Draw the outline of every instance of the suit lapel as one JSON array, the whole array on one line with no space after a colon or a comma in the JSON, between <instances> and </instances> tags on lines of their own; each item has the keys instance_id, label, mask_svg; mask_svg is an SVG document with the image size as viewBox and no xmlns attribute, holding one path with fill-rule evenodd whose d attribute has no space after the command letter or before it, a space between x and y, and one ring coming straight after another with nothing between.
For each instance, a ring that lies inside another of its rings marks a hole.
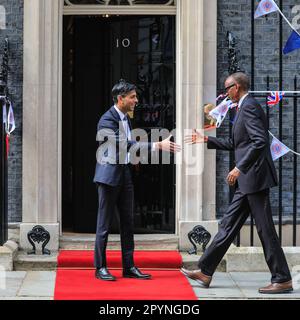
<instances>
[{"instance_id":1,"label":"suit lapel","mask_svg":"<svg viewBox=\"0 0 300 320\"><path fill-rule=\"evenodd\" d=\"M119 114L116 110L114 106L112 106L111 111L112 114L115 119L118 123L119 126L121 122L121 127L120 125L121 130L125 133L125 131L124 127L123 122Z\"/></svg>"},{"instance_id":2,"label":"suit lapel","mask_svg":"<svg viewBox=\"0 0 300 320\"><path fill-rule=\"evenodd\" d=\"M118 121L122 121L117 111L116 111L114 106L113 105L110 109L110 113L111 112L113 116L116 120L116 121L120 122Z\"/></svg>"},{"instance_id":3,"label":"suit lapel","mask_svg":"<svg viewBox=\"0 0 300 320\"><path fill-rule=\"evenodd\" d=\"M236 112L238 113L236 114L233 126L233 131L234 133L234 129L237 122L240 114L242 110L242 108L245 103L249 97L249 94L244 100L241 105L239 109L240 110Z\"/></svg>"},{"instance_id":4,"label":"suit lapel","mask_svg":"<svg viewBox=\"0 0 300 320\"><path fill-rule=\"evenodd\" d=\"M127 136L127 132L126 134L124 127L123 122L121 119L119 114L116 110L114 106L112 106L110 110L113 116L118 123L118 124L122 123L120 127L122 131L125 135L126 136ZM129 128L130 131L132 131L132 127L130 119L131 118L127 115L126 114L127 121Z\"/></svg>"},{"instance_id":5,"label":"suit lapel","mask_svg":"<svg viewBox=\"0 0 300 320\"><path fill-rule=\"evenodd\" d=\"M234 119L233 128L232 128L234 132L234 130L235 126L240 114L241 110L237 111L236 110L236 114Z\"/></svg>"}]
</instances>

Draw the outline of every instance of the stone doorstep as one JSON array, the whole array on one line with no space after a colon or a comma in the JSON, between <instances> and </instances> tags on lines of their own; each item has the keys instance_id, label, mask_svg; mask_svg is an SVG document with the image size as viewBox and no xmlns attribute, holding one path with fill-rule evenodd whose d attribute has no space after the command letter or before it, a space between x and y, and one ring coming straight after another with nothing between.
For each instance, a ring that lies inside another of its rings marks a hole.
<instances>
[{"instance_id":1,"label":"stone doorstep","mask_svg":"<svg viewBox=\"0 0 300 320\"><path fill-rule=\"evenodd\" d=\"M23 251L19 251L14 261L14 270L20 271L39 270L55 270L57 266L57 260L58 252L51 250L51 256L39 254L35 255L28 255L26 250ZM145 235L137 234L135 237L135 250L178 250L178 236L161 234L151 235ZM95 234L63 234L60 238L60 249L69 250L93 250L95 242ZM107 248L109 250L120 250L120 235L110 235Z\"/></svg>"},{"instance_id":2,"label":"stone doorstep","mask_svg":"<svg viewBox=\"0 0 300 320\"><path fill-rule=\"evenodd\" d=\"M13 262L17 254L18 246L14 241L8 240L4 245L0 247L0 271L12 271L13 269Z\"/></svg>"},{"instance_id":3,"label":"stone doorstep","mask_svg":"<svg viewBox=\"0 0 300 320\"><path fill-rule=\"evenodd\" d=\"M198 261L201 256L201 254L196 254L198 255L193 254L191 255L186 252L183 252L182 250L181 254L183 262L183 266L188 269L191 270L195 270L199 269L198 265ZM226 260L224 259L222 259L216 270L218 272L226 272Z\"/></svg>"},{"instance_id":4,"label":"stone doorstep","mask_svg":"<svg viewBox=\"0 0 300 320\"><path fill-rule=\"evenodd\" d=\"M178 236L173 235L159 234L151 234L147 235L137 234L134 236L135 242L135 250L178 250L178 244L179 240ZM79 234L63 234L60 238L60 249L71 250L93 250L95 243L95 234L85 234L87 235ZM107 249L110 250L120 250L120 235L110 235L109 237Z\"/></svg>"},{"instance_id":5,"label":"stone doorstep","mask_svg":"<svg viewBox=\"0 0 300 320\"><path fill-rule=\"evenodd\" d=\"M268 268L264 258L263 252L261 247L236 247L232 245L218 267L216 271L221 272L268 272ZM14 260L14 270L22 271L31 270L55 270L57 265L57 260L58 252L51 252L51 255L28 255L27 252L19 251ZM300 247L283 247L291 271L300 272ZM201 252L196 255L189 255L186 250L181 252L183 262L183 266L189 269L198 269L197 262L201 256ZM148 250L158 250L152 247Z\"/></svg>"},{"instance_id":6,"label":"stone doorstep","mask_svg":"<svg viewBox=\"0 0 300 320\"><path fill-rule=\"evenodd\" d=\"M57 260L58 252L53 251L52 250L50 255L46 255L38 254L29 255L28 256L27 251L19 251L14 261L14 270L17 271L41 271L56 270L57 264Z\"/></svg>"},{"instance_id":7,"label":"stone doorstep","mask_svg":"<svg viewBox=\"0 0 300 320\"><path fill-rule=\"evenodd\" d=\"M55 270L57 266L57 260L58 252L51 252L51 255L44 255L40 254L34 255L29 255L24 251L19 251L14 261L14 271L38 271ZM198 269L197 262L201 255L190 255L186 252L181 252L182 257L183 261L183 266L189 269ZM218 272L226 272L226 261L227 260L223 259L217 269Z\"/></svg>"},{"instance_id":8,"label":"stone doorstep","mask_svg":"<svg viewBox=\"0 0 300 320\"><path fill-rule=\"evenodd\" d=\"M219 265L216 271L223 272L269 272L269 270L265 260L262 247L237 247L232 244L229 249ZM283 247L284 252L291 272L300 272L300 247ZM198 260L201 256L201 254L195 255L190 255L185 252L181 252L183 259L183 265L189 269L199 269L197 264Z\"/></svg>"},{"instance_id":9,"label":"stone doorstep","mask_svg":"<svg viewBox=\"0 0 300 320\"><path fill-rule=\"evenodd\" d=\"M254 272L268 272L269 270L265 260L262 247L236 247L232 245L229 249L226 255L226 265L227 272L236 272L234 271L243 272L251 271ZM284 252L291 272L295 271L296 272L300 272L300 247L283 247Z\"/></svg>"}]
</instances>

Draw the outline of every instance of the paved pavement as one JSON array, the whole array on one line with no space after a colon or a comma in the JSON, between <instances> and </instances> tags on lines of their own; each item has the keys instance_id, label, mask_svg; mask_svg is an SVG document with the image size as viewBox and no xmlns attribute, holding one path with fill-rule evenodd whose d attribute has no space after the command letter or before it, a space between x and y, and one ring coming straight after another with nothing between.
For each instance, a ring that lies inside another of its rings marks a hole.
<instances>
[{"instance_id":1,"label":"paved pavement","mask_svg":"<svg viewBox=\"0 0 300 320\"><path fill-rule=\"evenodd\" d=\"M296 284L299 288L288 294L274 295L265 295L257 293L257 289L268 284L270 279L269 273L239 272L232 272L228 273L220 272L216 272L214 276L209 289L202 287L193 280L189 280L199 300L226 300L255 299L289 299L291 300L300 299L300 278ZM5 277L0 277L0 300L52 300L54 294L55 278L56 274L55 271L14 271L10 272L5 272Z\"/></svg>"},{"instance_id":2,"label":"paved pavement","mask_svg":"<svg viewBox=\"0 0 300 320\"><path fill-rule=\"evenodd\" d=\"M51 300L53 299L55 283L56 271L13 271L9 272L7 271L1 273L0 286L0 300Z\"/></svg>"},{"instance_id":3,"label":"paved pavement","mask_svg":"<svg viewBox=\"0 0 300 320\"><path fill-rule=\"evenodd\" d=\"M203 287L195 281L189 279L195 293L199 300L243 300L247 299L255 300L259 299L260 300L270 299L291 300L300 299L300 283L298 281L296 284L293 292L285 294L262 294L258 293L258 288L266 286L270 283L270 274L262 272L232 272L228 273L222 272L216 272L208 289Z\"/></svg>"}]
</instances>

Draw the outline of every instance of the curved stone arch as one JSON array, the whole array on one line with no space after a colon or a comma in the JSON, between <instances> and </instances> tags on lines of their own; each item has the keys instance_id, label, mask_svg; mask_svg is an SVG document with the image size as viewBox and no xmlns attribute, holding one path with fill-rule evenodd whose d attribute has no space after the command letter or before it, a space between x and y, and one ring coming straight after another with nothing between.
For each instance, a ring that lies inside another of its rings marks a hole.
<instances>
[{"instance_id":1,"label":"curved stone arch","mask_svg":"<svg viewBox=\"0 0 300 320\"><path fill-rule=\"evenodd\" d=\"M6 11L4 6L2 5L0 5L0 30L2 30L6 29Z\"/></svg>"}]
</instances>

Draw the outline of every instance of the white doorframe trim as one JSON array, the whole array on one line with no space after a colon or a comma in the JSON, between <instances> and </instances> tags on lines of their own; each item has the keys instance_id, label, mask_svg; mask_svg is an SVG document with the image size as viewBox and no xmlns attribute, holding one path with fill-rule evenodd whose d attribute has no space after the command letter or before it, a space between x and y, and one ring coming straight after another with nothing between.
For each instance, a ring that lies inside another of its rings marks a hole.
<instances>
[{"instance_id":1,"label":"white doorframe trim","mask_svg":"<svg viewBox=\"0 0 300 320\"><path fill-rule=\"evenodd\" d=\"M178 139L180 135L177 130L179 122L182 116L182 85L181 87L182 79L182 56L181 33L182 29L181 22L181 12L180 14L181 2L183 0L177 0L176 3L176 54L175 58L176 64L176 107L176 130L177 134L176 141L181 141ZM181 180L181 167L177 164L181 162L176 160L176 176L175 204L175 234L179 236L179 222L181 202L181 194L180 190ZM175 159L178 160L179 156Z\"/></svg>"},{"instance_id":2,"label":"white doorframe trim","mask_svg":"<svg viewBox=\"0 0 300 320\"><path fill-rule=\"evenodd\" d=\"M58 164L58 178L59 176L57 188L58 192L58 214L59 230L59 234L62 235L62 88L63 82L62 84L63 70L63 20L64 0L61 0L60 5L59 29L58 48L59 48L58 59L59 59L58 63L59 77L58 82L59 84L57 92L58 94L58 117L57 121L58 121L57 125L58 131L58 160L57 158Z\"/></svg>"},{"instance_id":3,"label":"white doorframe trim","mask_svg":"<svg viewBox=\"0 0 300 320\"><path fill-rule=\"evenodd\" d=\"M85 5L64 6L64 1L61 0L62 9L61 9L59 41L60 54L59 57L59 82L58 99L59 103L58 110L58 144L59 148L58 165L58 173L59 177L58 181L59 209L58 220L60 227L60 235L62 235L62 199L61 195L62 189L62 148L61 150L62 142L62 75L63 35L63 31L62 24L64 15L144 15L172 15L176 16L176 52L175 56L176 66L175 78L176 84L176 123L178 123L178 116L181 109L181 70L181 43L180 39L181 31L179 8L182 0L177 0L176 6L145 5L131 6L104 6L100 8L100 6ZM177 190L179 185L177 180L179 168L176 164L176 184L175 207L175 235L178 235L179 207L176 205L180 202L177 198L181 195Z\"/></svg>"},{"instance_id":4,"label":"white doorframe trim","mask_svg":"<svg viewBox=\"0 0 300 320\"><path fill-rule=\"evenodd\" d=\"M176 15L176 6L150 5L123 6L112 6L90 5L74 5L72 6L64 6L63 13L65 15L125 15Z\"/></svg>"}]
</instances>

